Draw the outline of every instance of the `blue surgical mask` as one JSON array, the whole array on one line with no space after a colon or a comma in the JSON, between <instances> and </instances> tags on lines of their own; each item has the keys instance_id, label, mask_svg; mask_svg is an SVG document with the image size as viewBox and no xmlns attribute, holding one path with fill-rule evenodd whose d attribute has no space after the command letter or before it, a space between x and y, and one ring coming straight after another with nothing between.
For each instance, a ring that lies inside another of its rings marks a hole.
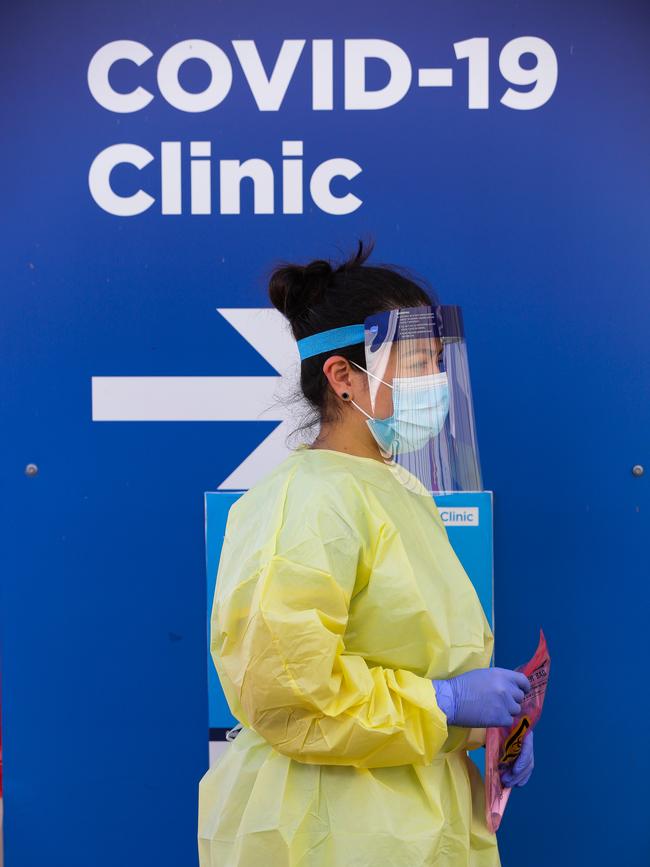
<instances>
[{"instance_id":1,"label":"blue surgical mask","mask_svg":"<svg viewBox=\"0 0 650 867\"><path fill-rule=\"evenodd\" d=\"M395 377L392 384L380 380L393 389L393 414L385 419L373 418L352 400L353 405L367 416L367 424L377 443L384 451L394 454L411 452L417 450L438 435L444 424L449 411L449 394L448 381L446 372L410 377Z\"/></svg>"}]
</instances>

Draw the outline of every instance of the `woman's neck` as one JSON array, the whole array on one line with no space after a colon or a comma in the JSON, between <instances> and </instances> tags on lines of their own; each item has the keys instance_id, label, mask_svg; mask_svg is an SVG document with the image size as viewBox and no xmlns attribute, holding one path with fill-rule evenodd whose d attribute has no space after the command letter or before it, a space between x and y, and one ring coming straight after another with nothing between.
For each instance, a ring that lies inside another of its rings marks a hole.
<instances>
[{"instance_id":1,"label":"woman's neck","mask_svg":"<svg viewBox=\"0 0 650 867\"><path fill-rule=\"evenodd\" d=\"M319 448L337 451L356 456L376 459L381 462L385 462L374 439L370 443L366 437L361 435L356 426L340 425L323 426L313 443L309 447L313 449Z\"/></svg>"}]
</instances>

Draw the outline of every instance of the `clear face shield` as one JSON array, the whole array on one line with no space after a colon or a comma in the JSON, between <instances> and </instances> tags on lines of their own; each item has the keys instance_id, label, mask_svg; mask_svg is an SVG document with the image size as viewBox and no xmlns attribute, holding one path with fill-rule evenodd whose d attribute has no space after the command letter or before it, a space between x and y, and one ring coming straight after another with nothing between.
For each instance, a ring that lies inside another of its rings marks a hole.
<instances>
[{"instance_id":1,"label":"clear face shield","mask_svg":"<svg viewBox=\"0 0 650 867\"><path fill-rule=\"evenodd\" d=\"M370 408L369 413L353 400L354 405L368 417L367 424L385 459L395 470L402 483L421 493L443 491L482 490L482 484L467 355L461 311L458 306L421 306L389 310L368 316L364 324L365 352Z\"/></svg>"}]
</instances>

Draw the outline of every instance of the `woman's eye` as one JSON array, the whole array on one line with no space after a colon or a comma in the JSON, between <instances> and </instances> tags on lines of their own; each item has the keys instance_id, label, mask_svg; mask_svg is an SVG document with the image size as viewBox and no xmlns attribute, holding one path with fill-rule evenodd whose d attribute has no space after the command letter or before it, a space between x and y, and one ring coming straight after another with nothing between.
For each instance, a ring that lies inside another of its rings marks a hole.
<instances>
[{"instance_id":1,"label":"woman's eye","mask_svg":"<svg viewBox=\"0 0 650 867\"><path fill-rule=\"evenodd\" d=\"M427 359L420 361L415 361L410 365L410 369L413 373L420 374L427 374L433 372L436 367L440 368L443 362L443 355L439 355L434 362L433 359Z\"/></svg>"}]
</instances>

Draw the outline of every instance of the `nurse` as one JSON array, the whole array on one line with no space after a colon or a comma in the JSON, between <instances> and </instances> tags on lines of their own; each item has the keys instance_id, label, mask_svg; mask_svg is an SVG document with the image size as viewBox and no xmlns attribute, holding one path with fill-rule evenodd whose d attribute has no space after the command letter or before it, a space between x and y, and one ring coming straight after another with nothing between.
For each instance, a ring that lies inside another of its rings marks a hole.
<instances>
[{"instance_id":1,"label":"nurse","mask_svg":"<svg viewBox=\"0 0 650 867\"><path fill-rule=\"evenodd\" d=\"M270 275L270 299L289 321L301 358L300 386L319 430L311 444L299 446L233 505L228 515L211 616L211 654L232 713L242 726L236 738L199 782L198 848L201 867L499 867L496 837L486 829L482 778L466 752L485 742L485 727L510 725L531 685L522 673L489 666L494 640L475 590L452 548L430 492L481 486L462 320L459 309L437 305L427 291L401 269L365 265L371 250L360 243L358 253L337 267L319 259L306 266L283 264ZM532 738L528 737L506 784L523 786L532 771Z\"/></svg>"}]
</instances>

